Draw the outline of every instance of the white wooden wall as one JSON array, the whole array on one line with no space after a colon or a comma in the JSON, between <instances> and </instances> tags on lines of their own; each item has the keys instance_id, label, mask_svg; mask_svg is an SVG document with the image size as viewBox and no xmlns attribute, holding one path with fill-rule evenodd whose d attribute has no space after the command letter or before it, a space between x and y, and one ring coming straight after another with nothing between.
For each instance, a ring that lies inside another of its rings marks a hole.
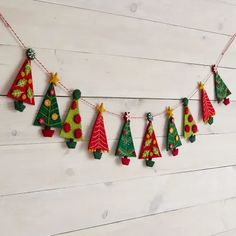
<instances>
[{"instance_id":1,"label":"white wooden wall","mask_svg":"<svg viewBox=\"0 0 236 236\"><path fill-rule=\"evenodd\" d=\"M236 234L236 151L235 147L236 137L236 41L224 58L219 69L222 76L232 91L231 106L215 105L217 114L213 126L199 124L200 133L195 144L187 144L184 140L178 158L170 157L165 151L165 117L156 118L154 123L159 142L163 153L163 158L157 161L154 168L146 168L142 161L134 159L129 167L121 166L114 153L122 122L118 118L105 113L105 119L111 153L105 154L100 161L94 159L86 152L87 142L95 115L95 111L80 103L85 139L75 150L68 150L65 146L64 140L58 137L47 139L40 136L40 129L31 125L47 85L47 77L34 63L33 67L36 98L36 107L28 107L22 114L13 109L12 100L4 97L21 63L24 53L2 24L0 25L0 200L0 236L7 236L110 236L156 235L167 236L231 236ZM50 70L59 72L62 82L72 89L79 88L87 99L93 103L104 102L107 109L117 112L129 111L135 116L150 111L154 113L162 111L166 106L175 104L179 98L188 95L204 77L231 35L236 31L236 5L235 0L67 0L0 0L0 10L12 24L29 47L36 49L38 58L44 62ZM132 120L132 129L137 151L139 150L145 125L145 120ZM61 88L57 88L58 100L63 115L70 101ZM192 112L199 122L199 97L198 93L190 103ZM181 108L175 114L177 127L181 129ZM215 99L211 80L206 87L211 99Z\"/></svg>"}]
</instances>

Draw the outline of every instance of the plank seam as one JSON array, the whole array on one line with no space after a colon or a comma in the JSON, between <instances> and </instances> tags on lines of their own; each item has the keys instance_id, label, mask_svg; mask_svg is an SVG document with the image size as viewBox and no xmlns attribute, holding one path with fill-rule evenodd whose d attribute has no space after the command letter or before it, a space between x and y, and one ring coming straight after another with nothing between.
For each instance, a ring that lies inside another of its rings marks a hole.
<instances>
[{"instance_id":1,"label":"plank seam","mask_svg":"<svg viewBox=\"0 0 236 236\"><path fill-rule=\"evenodd\" d=\"M194 27L190 27L172 23L158 20L153 20L145 18L139 17L130 16L122 14L109 12L100 10L87 8L75 6L66 5L66 4L52 2L48 2L43 0L35 0L33 1L40 2L46 4L60 6L77 9L94 12L105 14L109 15L122 17L131 19L136 20L144 21L158 24L165 25L173 27L182 28L184 29L197 31L207 33L214 34L218 35L231 37L232 35L225 33L221 33L214 31L202 29Z\"/></svg>"}]
</instances>

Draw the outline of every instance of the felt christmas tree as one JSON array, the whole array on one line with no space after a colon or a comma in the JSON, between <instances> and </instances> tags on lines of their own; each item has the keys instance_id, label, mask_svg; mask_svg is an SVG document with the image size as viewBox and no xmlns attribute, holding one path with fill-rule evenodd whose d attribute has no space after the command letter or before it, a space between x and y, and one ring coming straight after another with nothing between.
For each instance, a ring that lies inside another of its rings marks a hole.
<instances>
[{"instance_id":1,"label":"felt christmas tree","mask_svg":"<svg viewBox=\"0 0 236 236\"><path fill-rule=\"evenodd\" d=\"M147 166L152 168L155 162L151 159L162 157L157 141L154 130L152 122L153 121L153 117L151 113L149 113L151 112L147 113L147 125L146 130L144 135L140 152L139 157L139 159L145 159L146 165Z\"/></svg>"},{"instance_id":2,"label":"felt christmas tree","mask_svg":"<svg viewBox=\"0 0 236 236\"><path fill-rule=\"evenodd\" d=\"M184 113L183 118L184 116L183 131L183 135L185 139L189 139L189 140L192 144L196 139L196 134L198 130L198 128L194 119L193 118L193 117L188 106L188 100L189 99L185 98L183 100L183 106Z\"/></svg>"},{"instance_id":3,"label":"felt christmas tree","mask_svg":"<svg viewBox=\"0 0 236 236\"><path fill-rule=\"evenodd\" d=\"M59 111L56 95L54 86L55 84L56 86L59 81L57 74L57 73L53 74L52 72L50 79L48 88L45 96L41 105L38 113L34 122L35 127L36 126L40 126L45 127L42 129L42 133L44 137L52 137L54 133L54 130L51 130L51 127L60 128L62 128L62 124Z\"/></svg>"},{"instance_id":4,"label":"felt christmas tree","mask_svg":"<svg viewBox=\"0 0 236 236\"><path fill-rule=\"evenodd\" d=\"M177 156L178 154L178 147L182 145L179 134L178 133L177 129L175 125L175 123L173 115L173 109L170 107L169 106L166 110L167 115L168 119L167 139L167 143L166 150L168 151L170 150L173 156Z\"/></svg>"},{"instance_id":5,"label":"felt christmas tree","mask_svg":"<svg viewBox=\"0 0 236 236\"><path fill-rule=\"evenodd\" d=\"M199 89L201 93L201 101L202 115L203 121L206 123L212 124L214 120L213 119L214 114L215 116L215 111L213 106L212 105L210 100L204 87L204 85L201 81L199 84Z\"/></svg>"},{"instance_id":6,"label":"felt christmas tree","mask_svg":"<svg viewBox=\"0 0 236 236\"><path fill-rule=\"evenodd\" d=\"M129 112L125 112L124 115L124 123L120 136L116 150L116 154L115 155L120 157L123 165L129 165L130 161L131 160L127 157L136 157L136 153L135 150L132 136L130 126L130 117Z\"/></svg>"},{"instance_id":7,"label":"felt christmas tree","mask_svg":"<svg viewBox=\"0 0 236 236\"><path fill-rule=\"evenodd\" d=\"M97 107L97 111L98 111L97 117L93 127L89 143L88 147L88 151L93 153L95 159L101 159L102 153L107 152L109 151L106 134L105 129L103 115L103 113L105 110L102 102L101 105Z\"/></svg>"},{"instance_id":8,"label":"felt christmas tree","mask_svg":"<svg viewBox=\"0 0 236 236\"><path fill-rule=\"evenodd\" d=\"M214 76L215 92L216 99L218 103L222 102L222 100L225 105L228 105L230 102L229 98L227 98L231 93L230 91L220 76L215 65L212 66L212 71Z\"/></svg>"},{"instance_id":9,"label":"felt christmas tree","mask_svg":"<svg viewBox=\"0 0 236 236\"><path fill-rule=\"evenodd\" d=\"M77 141L83 140L82 139L82 135L81 118L79 108L79 98L81 97L81 93L80 90L77 89L73 91L73 99L71 105L67 114L65 120L63 124L63 128L61 129L60 136L69 140L66 143L68 147L72 149L76 147Z\"/></svg>"},{"instance_id":10,"label":"felt christmas tree","mask_svg":"<svg viewBox=\"0 0 236 236\"><path fill-rule=\"evenodd\" d=\"M33 105L35 104L34 97L33 84L32 75L31 60L35 59L35 54L33 50L31 49L27 49L26 52L26 58L17 75L10 89L7 94L7 96L15 100L14 105L15 109L21 112L25 109L25 105L22 103Z\"/></svg>"}]
</instances>

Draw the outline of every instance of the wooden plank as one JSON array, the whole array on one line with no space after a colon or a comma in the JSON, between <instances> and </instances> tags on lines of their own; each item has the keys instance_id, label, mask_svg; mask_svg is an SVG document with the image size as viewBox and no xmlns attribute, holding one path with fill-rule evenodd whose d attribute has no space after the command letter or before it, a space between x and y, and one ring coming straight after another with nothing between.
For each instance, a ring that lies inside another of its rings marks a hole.
<instances>
[{"instance_id":1,"label":"wooden plank","mask_svg":"<svg viewBox=\"0 0 236 236\"><path fill-rule=\"evenodd\" d=\"M131 179L139 179L158 176L216 168L220 168L226 166L236 166L235 146L236 135L210 135L199 138L198 143L181 147L178 158L171 157L163 150L163 158L156 159L156 165L152 168L147 168L143 161L134 158L128 167L122 166L119 159L114 155L115 151L116 142L108 142L111 149L110 154L103 154L103 158L99 161L94 159L92 155L87 153L87 143L79 143L75 150L68 150L64 143L56 143L32 145L21 145L1 146L0 149L1 156L0 161L0 195L4 195L58 188L66 188L76 186L85 186L98 183L103 183L112 184L112 182L123 181ZM141 140L135 140L136 151L139 153ZM163 147L165 139L159 138L160 145Z\"/></svg>"},{"instance_id":2,"label":"wooden plank","mask_svg":"<svg viewBox=\"0 0 236 236\"><path fill-rule=\"evenodd\" d=\"M224 201L220 201L216 202L189 208L167 212L147 217L115 223L98 227L95 227L83 230L59 234L56 236L101 236L105 235L110 236L116 236L121 235L125 236L134 235L147 235L153 236L157 235L174 236L184 236L188 235L195 236L234 236L236 232L234 229L223 233L217 233L221 231L229 229L236 223L228 225L231 221L230 217L235 218L235 207L236 199L231 199L226 201L229 203L225 207ZM231 215L227 216L223 213L227 210Z\"/></svg>"},{"instance_id":3,"label":"wooden plank","mask_svg":"<svg viewBox=\"0 0 236 236\"><path fill-rule=\"evenodd\" d=\"M108 184L99 184L83 187L41 192L3 197L0 200L1 209L0 213L1 221L0 233L3 235L15 235L19 236L24 235L49 235L76 230L99 225L143 216L197 205L230 198L236 196L236 182L231 180L234 179L236 174L233 167L219 169L174 175L160 176L153 178L146 178L135 180L124 181Z\"/></svg>"},{"instance_id":4,"label":"wooden plank","mask_svg":"<svg viewBox=\"0 0 236 236\"><path fill-rule=\"evenodd\" d=\"M26 44L34 47L80 51L90 52L102 54L108 54L147 58L177 61L206 64L212 64L228 40L228 36L221 35L168 26L151 22L141 21L112 15L102 14L97 12L85 11L81 9L67 8L61 6L49 4L43 4L39 2L20 0L16 2L11 0L0 4L2 11L20 34L25 38ZM225 65L230 66L235 66L234 61L236 50L234 46L225 60ZM15 44L8 33L4 33L0 40L1 44ZM2 24L1 31L6 31ZM17 17L20 15L27 15L27 17ZM44 17L41 16L43 11Z\"/></svg>"},{"instance_id":5,"label":"wooden plank","mask_svg":"<svg viewBox=\"0 0 236 236\"><path fill-rule=\"evenodd\" d=\"M42 98L36 98L36 107L28 106L23 113L14 110L13 102L10 98L0 97L0 104L1 116L4 120L0 124L1 135L0 136L0 145L16 144L39 143L44 143L63 142L63 139L59 138L57 132L53 139L44 139L41 134L41 128L32 125L41 102ZM145 112L151 112L155 114L165 109L166 106L176 104L177 100L156 100L146 99L142 100L136 99L102 99L92 98L94 99L87 99L94 104L98 104L100 102L104 102L106 108L118 114L121 114L126 111L130 111L133 116L145 116ZM194 100L190 102L191 111L195 119L198 123L199 130L199 134L207 134L236 133L236 127L233 125L236 113L236 102L232 102L227 108L223 105L218 106L214 103L216 110L216 114L215 121L213 125L204 124L201 120L201 113L199 113L199 102ZM89 139L93 123L96 116L96 111L85 104L81 102L80 106L84 136L85 141ZM104 113L105 125L107 132L107 136L110 141L117 140L120 132L121 127L123 122L121 118ZM143 136L145 125L145 118L143 119L133 119L131 124L132 132L134 138L142 138ZM166 136L166 118L165 115L158 117L154 120L155 133L158 137L162 137ZM69 98L59 97L58 102L62 116L63 118L71 101ZM182 133L182 107L175 111L176 126L180 134Z\"/></svg>"},{"instance_id":6,"label":"wooden plank","mask_svg":"<svg viewBox=\"0 0 236 236\"><path fill-rule=\"evenodd\" d=\"M178 99L184 96L189 96L192 91L196 88L198 81L203 80L209 71L209 67L189 64L182 64L167 62L126 58L75 52L58 50L54 51L55 50L36 49L37 54L42 61L47 62L47 67L58 72L62 82L69 88L80 88L84 96L117 97L153 98ZM0 95L6 94L18 71L23 58L23 51L15 46L8 46L2 45L0 48L0 68L1 80ZM48 79L39 67L33 62L33 73L35 94L40 96L44 94ZM236 87L234 81L236 70L224 68L219 68L219 72L227 85L232 91L231 99L236 100ZM211 78L207 87L208 94L211 99L215 98L212 80ZM57 95L66 95L65 90L59 89ZM198 93L193 97L198 99Z\"/></svg>"},{"instance_id":7,"label":"wooden plank","mask_svg":"<svg viewBox=\"0 0 236 236\"><path fill-rule=\"evenodd\" d=\"M89 1L77 0L38 0L36 1L58 4L65 6L69 6L112 14L131 17L142 20L146 20L169 24L179 27L187 27L197 29L195 30L211 31L219 33L233 34L235 30L232 23L235 19L235 3L233 0L219 1L216 0L212 1L208 1L200 0L196 2L191 2L187 0L174 1L172 0L162 0L160 1L150 0L143 2L139 2L131 0L122 0L112 3L108 0L93 0ZM204 14L202 14L202 9L204 9Z\"/></svg>"}]
</instances>

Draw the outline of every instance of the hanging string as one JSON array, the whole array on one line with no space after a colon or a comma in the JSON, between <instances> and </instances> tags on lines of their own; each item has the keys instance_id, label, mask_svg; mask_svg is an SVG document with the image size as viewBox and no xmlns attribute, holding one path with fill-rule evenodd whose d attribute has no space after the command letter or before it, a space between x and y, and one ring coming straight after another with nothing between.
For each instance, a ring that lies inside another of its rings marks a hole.
<instances>
[{"instance_id":1,"label":"hanging string","mask_svg":"<svg viewBox=\"0 0 236 236\"><path fill-rule=\"evenodd\" d=\"M24 43L19 36L6 19L0 12L0 18L6 27L14 37L19 44L23 49L27 48ZM230 47L231 45L234 41L236 37L236 32L229 40L215 62L216 67L219 65L225 54ZM46 67L36 56L35 60L38 65L42 70L48 74L50 74L49 70ZM94 109L96 109L97 106L83 98L81 98L81 101L88 106ZM59 85L65 90L65 92L71 95L72 91L65 86L64 84L59 81ZM212 76L212 72L210 71L205 77L203 80L203 84L205 85L211 77ZM122 117L122 115L108 110L106 110L106 113L118 117ZM180 101L171 107L175 110L182 106L182 102ZM164 111L154 114L153 117L159 117L166 114L166 113L165 109ZM198 92L198 88L193 89L195 90L186 98L190 99ZM142 116L131 116L132 119L143 119L144 115Z\"/></svg>"}]
</instances>

